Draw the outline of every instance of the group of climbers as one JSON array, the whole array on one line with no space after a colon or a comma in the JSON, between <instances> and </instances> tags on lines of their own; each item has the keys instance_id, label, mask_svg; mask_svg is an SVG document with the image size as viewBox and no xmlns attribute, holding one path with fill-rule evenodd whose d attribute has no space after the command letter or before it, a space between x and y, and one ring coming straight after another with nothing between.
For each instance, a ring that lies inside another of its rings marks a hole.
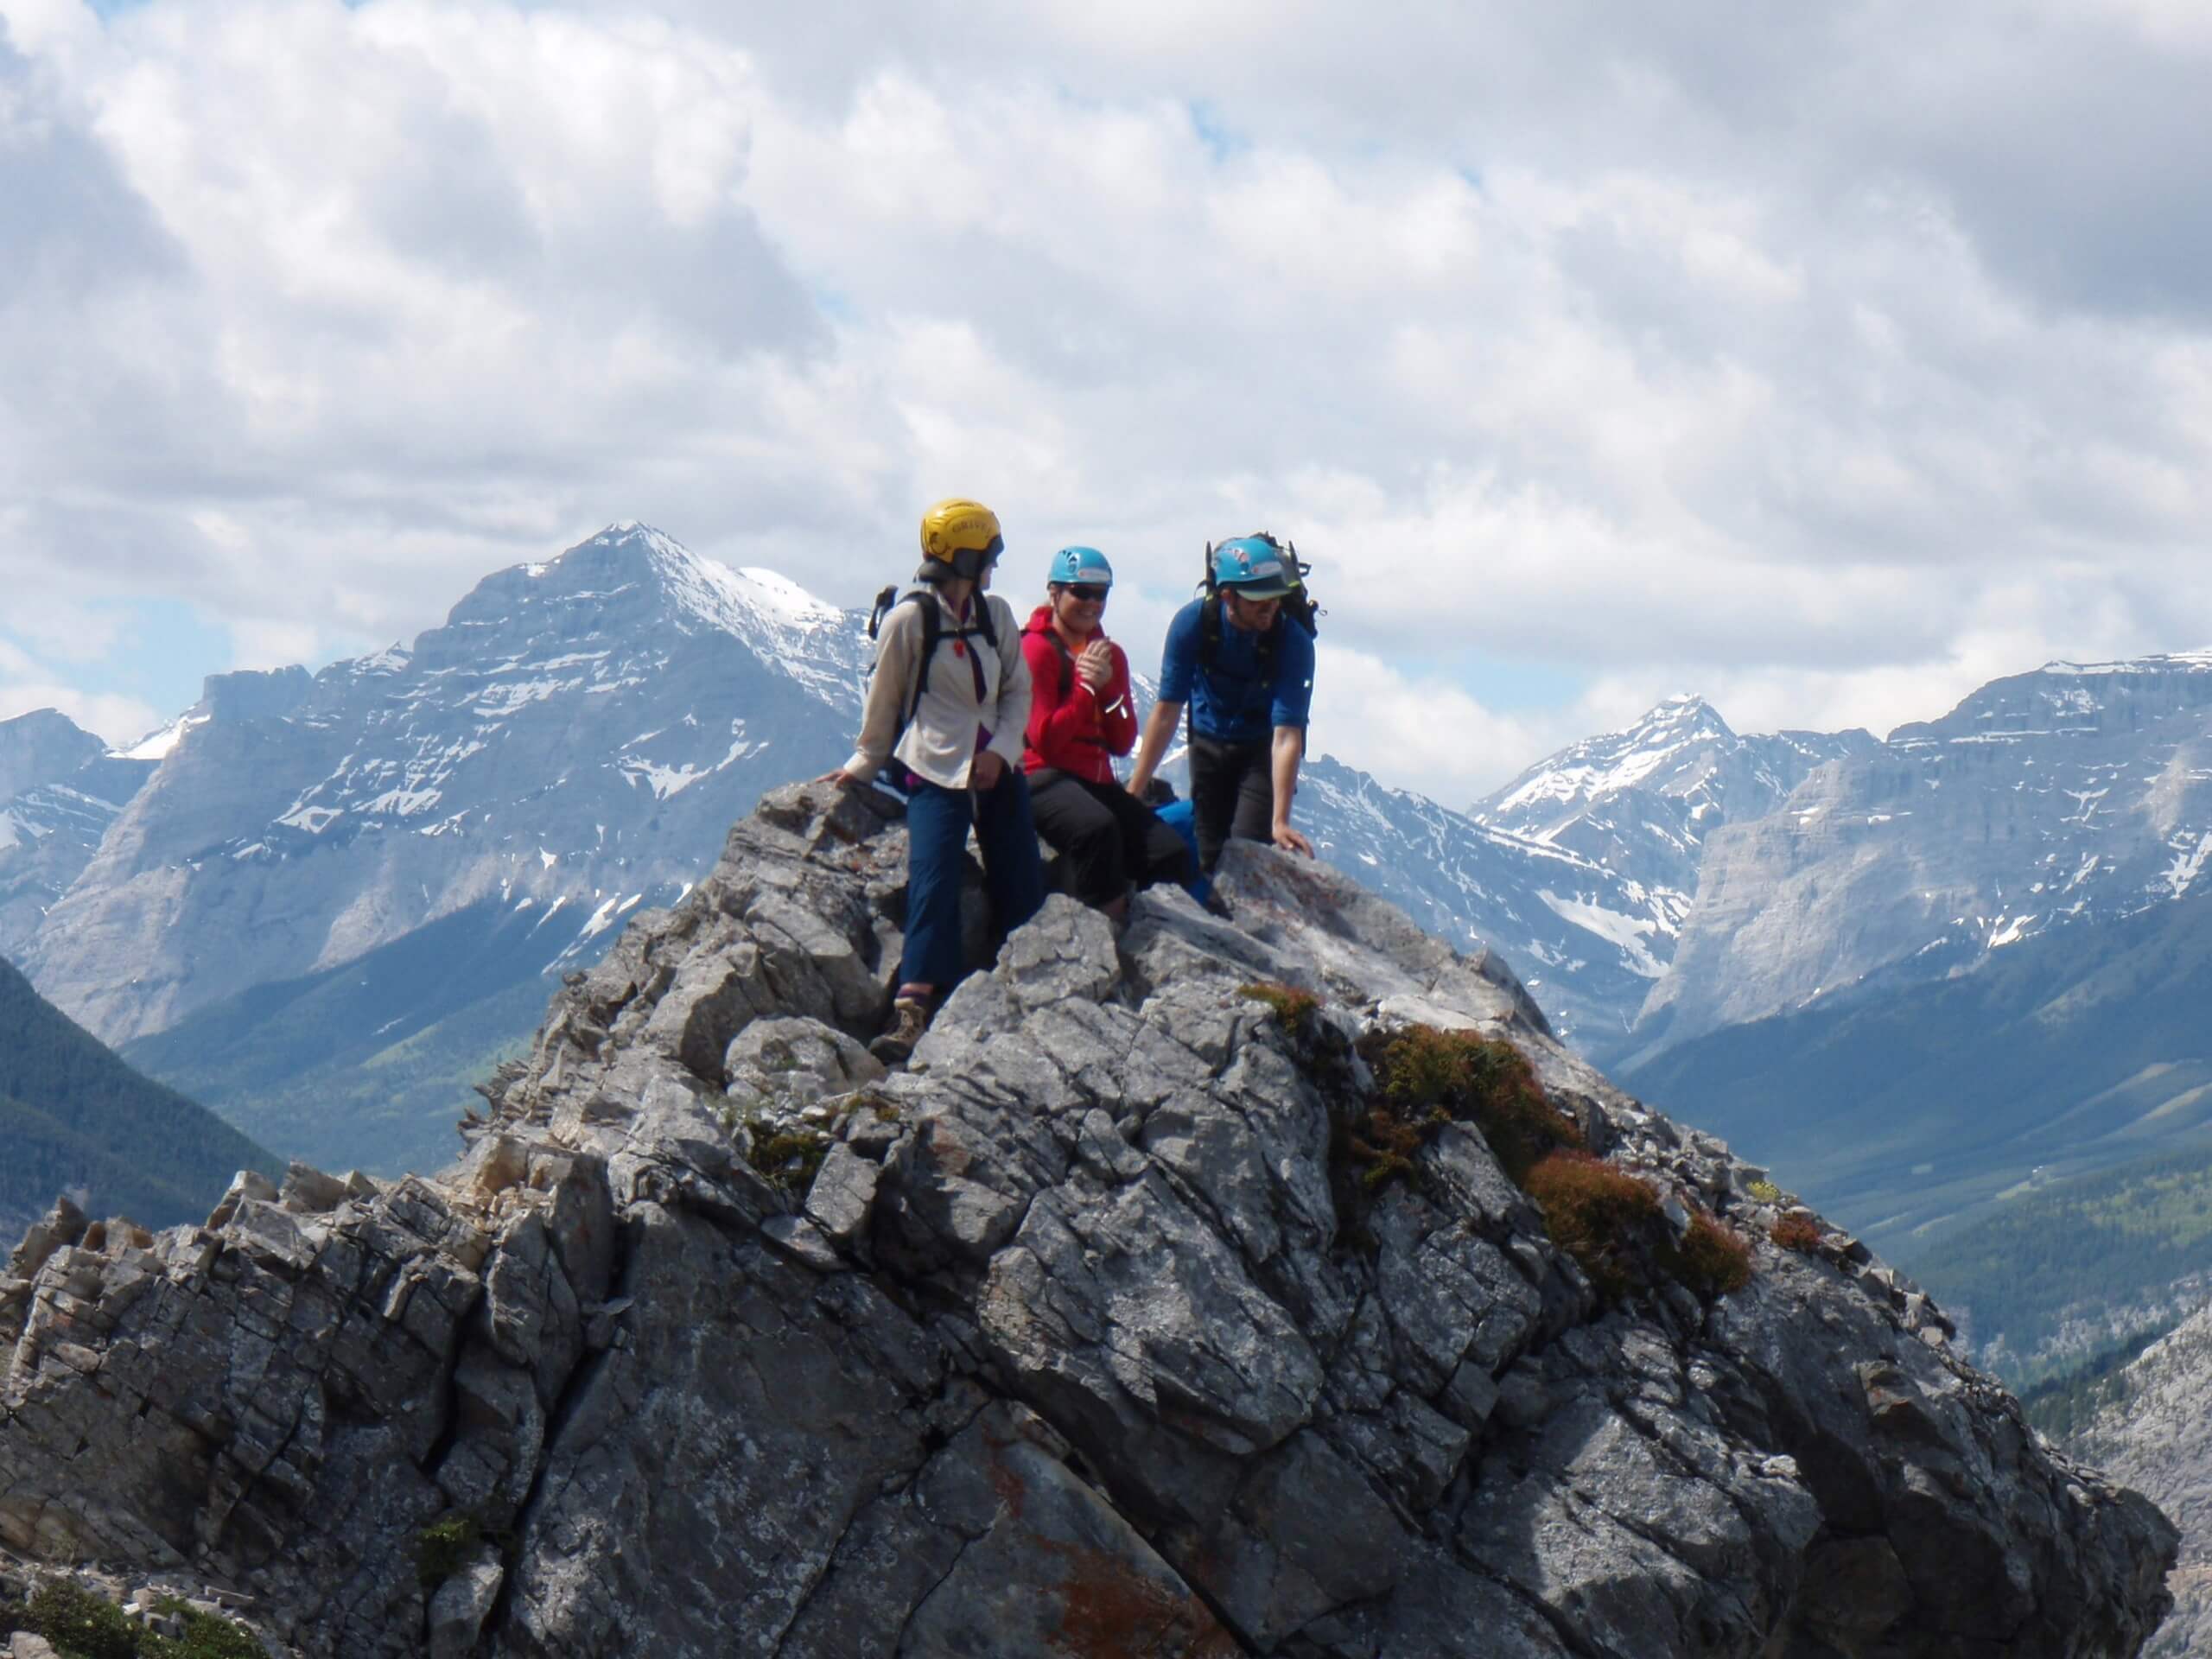
<instances>
[{"instance_id":1,"label":"group of climbers","mask_svg":"<svg viewBox=\"0 0 2212 1659\"><path fill-rule=\"evenodd\" d=\"M823 782L863 784L891 766L908 799L909 855L906 942L890 1025L873 1046L887 1061L905 1058L962 969L960 880L971 824L982 851L994 928L1001 938L1040 907L1046 885L1038 836L1055 849L1063 887L1119 922L1134 888L1178 882L1217 908L1208 880L1229 838L1253 838L1311 857L1313 849L1288 821L1304 747L1314 658L1313 617L1294 552L1262 534L1210 547L1204 593L1176 613L1166 637L1158 698L1140 734L1127 657L1101 626L1115 577L1106 557L1088 546L1061 549L1049 565L1045 601L1019 628L1007 601L987 591L1005 545L997 516L972 499L935 504L921 521L922 561L912 591L884 590L869 624L877 652L855 753ZM1185 728L1191 800L1159 811L1173 793L1155 774L1180 724ZM1113 760L1137 752L1128 784L1116 781Z\"/></svg>"}]
</instances>

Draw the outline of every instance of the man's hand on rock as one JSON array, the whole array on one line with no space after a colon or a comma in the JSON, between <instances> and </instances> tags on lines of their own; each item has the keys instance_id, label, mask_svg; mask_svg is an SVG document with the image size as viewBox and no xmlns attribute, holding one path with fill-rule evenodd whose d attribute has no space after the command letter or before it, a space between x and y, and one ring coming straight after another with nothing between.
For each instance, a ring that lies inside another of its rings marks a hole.
<instances>
[{"instance_id":1,"label":"man's hand on rock","mask_svg":"<svg viewBox=\"0 0 2212 1659\"><path fill-rule=\"evenodd\" d=\"M1313 847L1308 839L1287 823L1278 823L1272 827L1272 838L1274 845L1285 851L1301 855L1309 858L1315 856Z\"/></svg>"}]
</instances>

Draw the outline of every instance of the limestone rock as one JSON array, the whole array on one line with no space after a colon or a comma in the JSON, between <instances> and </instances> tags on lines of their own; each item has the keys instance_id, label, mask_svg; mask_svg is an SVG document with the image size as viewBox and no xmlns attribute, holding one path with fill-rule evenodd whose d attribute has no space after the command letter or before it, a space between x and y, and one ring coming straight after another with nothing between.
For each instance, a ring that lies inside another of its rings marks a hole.
<instances>
[{"instance_id":1,"label":"limestone rock","mask_svg":"<svg viewBox=\"0 0 2212 1659\"><path fill-rule=\"evenodd\" d=\"M953 994L906 1070L874 1077L852 1052L881 1010L900 910L901 830L871 791L777 791L731 832L721 866L674 910L637 917L602 965L559 993L530 1058L486 1085L491 1115L453 1170L376 1188L296 1174L283 1194L241 1183L207 1227L138 1238L57 1212L20 1251L0 1420L0 1544L51 1562L99 1558L245 1587L276 1636L305 1655L1001 1656L1737 1656L1743 1659L2000 1653L2045 1659L2134 1654L2164 1611L2174 1532L2150 1504L2037 1441L2008 1396L1948 1351L1939 1311L1858 1249L1799 1255L1766 1244L1775 1218L1722 1146L1644 1110L1556 1043L1529 995L1493 957L1457 955L1343 875L1250 845L1224 860L1233 927L1171 890L1139 899L1126 931L1057 899ZM1414 1020L1509 1040L1596 1150L1754 1243L1751 1281L1726 1295L1669 1281L1604 1299L1471 1122L1441 1124L1375 1180L1351 1144L1380 1086L1362 1047ZM732 1089L785 1080L773 1156L732 1110ZM426 1592L428 1541L463 1541Z\"/></svg>"}]
</instances>

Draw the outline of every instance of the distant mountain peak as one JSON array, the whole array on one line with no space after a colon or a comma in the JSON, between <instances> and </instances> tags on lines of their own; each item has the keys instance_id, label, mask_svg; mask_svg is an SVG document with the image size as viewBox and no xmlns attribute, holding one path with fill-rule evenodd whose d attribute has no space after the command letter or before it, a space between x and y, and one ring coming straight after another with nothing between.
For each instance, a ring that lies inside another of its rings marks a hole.
<instances>
[{"instance_id":1,"label":"distant mountain peak","mask_svg":"<svg viewBox=\"0 0 2212 1659\"><path fill-rule=\"evenodd\" d=\"M1625 728L1592 735L1541 760L1473 810L1477 821L1498 823L1548 840L1549 833L1536 826L1535 817L1548 819L1647 783L1659 774L1678 770L1684 752L1706 744L1732 751L1743 742L1711 704L1694 693L1681 692L1664 698Z\"/></svg>"},{"instance_id":2,"label":"distant mountain peak","mask_svg":"<svg viewBox=\"0 0 2212 1659\"><path fill-rule=\"evenodd\" d=\"M533 581L591 556L639 557L678 609L708 625L751 638L761 624L808 631L847 626L847 612L819 598L779 571L757 567L738 569L696 552L666 532L633 518L616 522L547 563L517 567Z\"/></svg>"}]
</instances>

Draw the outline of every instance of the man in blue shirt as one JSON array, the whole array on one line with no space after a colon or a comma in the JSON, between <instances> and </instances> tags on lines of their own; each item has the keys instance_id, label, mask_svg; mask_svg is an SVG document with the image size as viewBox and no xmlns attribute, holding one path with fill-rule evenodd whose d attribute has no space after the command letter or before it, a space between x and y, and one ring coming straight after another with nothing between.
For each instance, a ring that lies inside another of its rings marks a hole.
<instances>
[{"instance_id":1,"label":"man in blue shirt","mask_svg":"<svg viewBox=\"0 0 2212 1659\"><path fill-rule=\"evenodd\" d=\"M1190 795L1202 869L1211 874L1230 837L1268 841L1282 849L1313 856L1311 842L1289 824L1290 809L1304 750L1314 662L1313 636L1283 612L1281 600L1298 588L1298 574L1270 537L1253 536L1223 543L1213 550L1213 595L1193 601L1175 615L1166 635L1157 702L1146 720L1128 789L1141 797L1150 784L1188 704Z\"/></svg>"}]
</instances>

